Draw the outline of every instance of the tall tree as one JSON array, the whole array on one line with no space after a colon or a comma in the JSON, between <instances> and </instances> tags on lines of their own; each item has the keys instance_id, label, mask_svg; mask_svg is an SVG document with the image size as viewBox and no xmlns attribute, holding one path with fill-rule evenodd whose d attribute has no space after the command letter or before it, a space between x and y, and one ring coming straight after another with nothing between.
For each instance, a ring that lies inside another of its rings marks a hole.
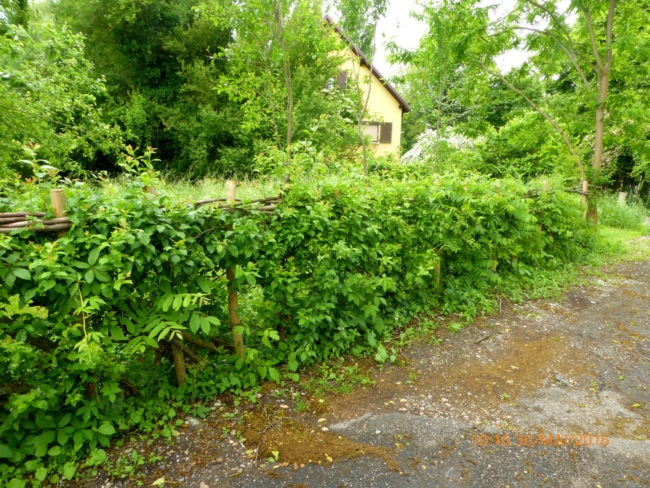
<instances>
[{"instance_id":1,"label":"tall tree","mask_svg":"<svg viewBox=\"0 0 650 488\"><path fill-rule=\"evenodd\" d=\"M67 23L87 37L87 53L105 77L111 98L106 106L113 120L122 126L130 143L142 147L150 145L156 147L163 166L183 175L199 175L211 172L229 173L246 171L252 154L237 138L239 126L235 110L225 97L218 97L213 88L224 68L223 64L213 62L213 55L230 41L230 30L219 28L194 8L195 0L123 0L118 2L110 0L56 0L54 7L60 21Z\"/></svg>"},{"instance_id":2,"label":"tall tree","mask_svg":"<svg viewBox=\"0 0 650 488\"><path fill-rule=\"evenodd\" d=\"M641 16L639 5L632 6L633 2L617 4L616 0L601 1L573 0L566 11L561 11L556 2L545 0L518 0L515 9L502 19L491 20L487 14L488 8L479 6L478 0L445 0L434 9L438 15L452 20L449 25L455 26L447 41L455 55L453 67L474 87L476 80L484 80L486 74L498 80L519 96L548 123L561 138L571 154L576 170L586 191L590 182L600 182L608 130L606 124L611 122L611 112L617 108L609 106L610 82L617 57L626 58L617 49L618 39L638 31L639 22L630 20ZM520 71L528 70L529 76L538 78L547 89L541 94L532 94L519 83L520 77L509 76L498 68L497 57L510 49L524 45L532 55ZM416 58L424 60L432 53L432 44L424 42L415 54ZM590 198L587 214L592 221L597 221L595 206ZM626 26L627 30L617 31L617 26ZM590 125L585 122L586 115L592 119ZM630 30L631 23L638 26Z\"/></svg>"},{"instance_id":3,"label":"tall tree","mask_svg":"<svg viewBox=\"0 0 650 488\"><path fill-rule=\"evenodd\" d=\"M475 1L457 2L445 0L440 4L427 3L415 17L429 26L428 31L423 37L417 50L411 52L403 51L397 53L397 59L410 67L401 80L410 99L414 100L412 111L408 116L406 126L412 140L416 134L412 132L422 132L427 129L434 129L437 138L441 138L445 130L465 122L473 123L475 131L483 129L484 124L478 112L482 107L476 102L483 98L490 88L490 76L469 60L468 53L478 49L477 33L486 28L488 21L488 8L474 8ZM474 26L473 30L467 26Z\"/></svg>"},{"instance_id":4,"label":"tall tree","mask_svg":"<svg viewBox=\"0 0 650 488\"><path fill-rule=\"evenodd\" d=\"M85 57L83 38L67 28L58 29L49 22L34 17L27 30L19 25L8 26L7 32L0 34L0 111L3 115L0 119L0 176L14 171L29 177L38 162L50 165L73 175L82 173L91 161L115 156L121 148L121 134L117 129L104 122L99 103L106 95L104 80L96 75L91 64Z\"/></svg>"},{"instance_id":5,"label":"tall tree","mask_svg":"<svg viewBox=\"0 0 650 488\"><path fill-rule=\"evenodd\" d=\"M616 0L601 1L573 0L567 12L560 11L555 2L536 0L520 0L517 8L510 20L510 28L529 32L526 42L529 47L545 54L563 54L580 81L582 96L591 98L591 111L595 116L591 168L591 175L587 174L577 149L556 120L548 115L544 116L561 134L576 157L583 183L583 192L588 193L589 181L598 181L603 163L605 131L605 117L607 106L613 57L614 23L616 15ZM587 213L590 220L597 223L597 209L592 199L589 199ZM569 23L567 13L575 12L578 17L576 24L572 27ZM543 113L536 105L531 104L538 112ZM534 27L539 24L547 26L543 28ZM532 27L523 23L524 18ZM548 61L542 60L542 64L548 65ZM513 91L519 90L511 84ZM525 98L525 93L519 92Z\"/></svg>"},{"instance_id":6,"label":"tall tree","mask_svg":"<svg viewBox=\"0 0 650 488\"><path fill-rule=\"evenodd\" d=\"M227 70L219 79L216 88L218 92L227 95L230 100L240 104L244 129L280 149L285 155L283 162L286 170L290 170L293 146L296 140L318 141L331 147L339 143L345 145L345 135L340 139L331 126L326 128L321 122L328 119L337 124L344 121L336 116L342 109L338 94L326 89L328 81L336 76L339 59L333 55L340 47L340 41L333 30L322 21L320 0L248 0L216 5L209 14L218 26L232 28L233 41L221 51L218 60L224 62ZM333 136L333 140L327 141L319 133L324 131Z\"/></svg>"}]
</instances>

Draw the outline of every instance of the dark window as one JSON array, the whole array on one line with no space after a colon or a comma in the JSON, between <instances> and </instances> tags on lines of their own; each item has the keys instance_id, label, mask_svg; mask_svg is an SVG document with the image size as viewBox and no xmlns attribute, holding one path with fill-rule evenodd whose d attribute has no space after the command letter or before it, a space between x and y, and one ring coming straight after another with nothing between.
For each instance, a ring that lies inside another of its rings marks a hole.
<instances>
[{"instance_id":1,"label":"dark window","mask_svg":"<svg viewBox=\"0 0 650 488\"><path fill-rule=\"evenodd\" d=\"M380 135L379 142L383 144L391 144L392 140L392 123L387 122L380 125Z\"/></svg>"}]
</instances>

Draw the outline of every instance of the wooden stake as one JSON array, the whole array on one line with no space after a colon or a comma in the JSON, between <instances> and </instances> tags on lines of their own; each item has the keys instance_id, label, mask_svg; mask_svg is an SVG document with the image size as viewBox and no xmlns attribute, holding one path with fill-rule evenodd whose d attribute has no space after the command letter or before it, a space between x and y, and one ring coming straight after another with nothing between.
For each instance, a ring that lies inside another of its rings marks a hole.
<instances>
[{"instance_id":1,"label":"wooden stake","mask_svg":"<svg viewBox=\"0 0 650 488\"><path fill-rule=\"evenodd\" d=\"M226 183L226 201L229 203L235 203L236 201L236 181L234 180L227 180Z\"/></svg>"},{"instance_id":2,"label":"wooden stake","mask_svg":"<svg viewBox=\"0 0 650 488\"><path fill-rule=\"evenodd\" d=\"M589 184L587 180L583 180L582 185L583 200L583 204L585 208L584 216L588 222L594 225L598 225L598 212L596 203L594 195L589 196Z\"/></svg>"},{"instance_id":3,"label":"wooden stake","mask_svg":"<svg viewBox=\"0 0 650 488\"><path fill-rule=\"evenodd\" d=\"M50 192L50 199L54 214L56 218L61 218L65 216L65 211L66 199L65 194L63 189L51 189Z\"/></svg>"},{"instance_id":4,"label":"wooden stake","mask_svg":"<svg viewBox=\"0 0 650 488\"><path fill-rule=\"evenodd\" d=\"M233 289L233 285L235 278L235 274L231 267L227 267L226 272L228 280L228 306L234 344L235 350L238 356L243 357L244 351L243 335L235 331L241 324L241 320L238 314L238 300L237 291Z\"/></svg>"},{"instance_id":5,"label":"wooden stake","mask_svg":"<svg viewBox=\"0 0 650 488\"><path fill-rule=\"evenodd\" d=\"M186 380L186 369L184 361L184 355L182 350L176 342L172 340L171 344L171 348L173 360L175 366L175 370L178 386L182 385Z\"/></svg>"},{"instance_id":6,"label":"wooden stake","mask_svg":"<svg viewBox=\"0 0 650 488\"><path fill-rule=\"evenodd\" d=\"M66 198L65 193L63 189L51 189L50 192L50 198L55 218L63 218L65 215ZM60 237L66 234L63 230L56 233Z\"/></svg>"},{"instance_id":7,"label":"wooden stake","mask_svg":"<svg viewBox=\"0 0 650 488\"><path fill-rule=\"evenodd\" d=\"M241 320L238 314L238 297L237 292L234 288L235 274L233 267L229 266L226 269L226 274L228 281L228 307L235 350L238 356L243 357L244 353L244 344L242 334L236 332L236 328L241 325ZM233 180L226 180L226 197L227 203L232 204L236 203L236 182Z\"/></svg>"}]
</instances>

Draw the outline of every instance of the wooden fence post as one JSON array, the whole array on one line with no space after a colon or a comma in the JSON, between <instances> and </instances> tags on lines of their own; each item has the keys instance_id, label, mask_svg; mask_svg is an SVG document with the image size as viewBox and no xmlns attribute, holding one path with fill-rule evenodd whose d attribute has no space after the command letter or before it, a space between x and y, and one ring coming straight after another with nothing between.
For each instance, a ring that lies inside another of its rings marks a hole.
<instances>
[{"instance_id":1,"label":"wooden fence post","mask_svg":"<svg viewBox=\"0 0 650 488\"><path fill-rule=\"evenodd\" d=\"M66 199L65 194L63 189L50 189L50 198L55 218L61 218L65 216L65 211Z\"/></svg>"},{"instance_id":2,"label":"wooden fence post","mask_svg":"<svg viewBox=\"0 0 650 488\"><path fill-rule=\"evenodd\" d=\"M236 332L236 328L241 325L241 320L238 311L238 297L237 292L234 288L234 282L235 278L234 267L228 266L226 269L226 274L228 281L228 306L234 345L235 350L238 356L243 357L244 353L244 344L242 334ZM226 199L228 204L234 204L236 200L236 182L233 180L226 180Z\"/></svg>"},{"instance_id":3,"label":"wooden fence post","mask_svg":"<svg viewBox=\"0 0 650 488\"><path fill-rule=\"evenodd\" d=\"M175 370L176 377L178 386L182 385L186 380L186 369L184 361L184 355L182 350L175 340L172 340L170 343Z\"/></svg>"},{"instance_id":4,"label":"wooden fence post","mask_svg":"<svg viewBox=\"0 0 650 488\"><path fill-rule=\"evenodd\" d=\"M65 217L65 213L66 199L65 193L63 189L50 189L50 199L54 214L55 218L61 218ZM65 235L65 231L58 231L57 234L60 237Z\"/></svg>"}]
</instances>

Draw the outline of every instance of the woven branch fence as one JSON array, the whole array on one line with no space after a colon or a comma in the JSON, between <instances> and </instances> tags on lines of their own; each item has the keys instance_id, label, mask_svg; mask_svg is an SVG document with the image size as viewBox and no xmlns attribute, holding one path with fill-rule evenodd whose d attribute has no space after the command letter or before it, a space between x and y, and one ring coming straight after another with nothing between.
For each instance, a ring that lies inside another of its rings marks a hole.
<instances>
[{"instance_id":1,"label":"woven branch fence","mask_svg":"<svg viewBox=\"0 0 650 488\"><path fill-rule=\"evenodd\" d=\"M50 191L50 198L54 217L49 219L42 219L46 214L42 212L10 212L0 213L0 233L9 234L19 232L26 229L41 233L57 233L59 237L63 235L72 227L72 222L65 215L65 194L63 189L55 189ZM226 211L258 212L268 214L273 214L282 198L282 195L244 201L235 197L236 189L236 182L230 179L226 183L226 198L214 198L197 201L192 204L195 208L216 203L215 210ZM234 287L236 277L234 268L229 267L225 270L228 281L228 304L229 316L232 329L234 351L241 357L244 353L244 341L237 328L241 325L237 292ZM186 382L186 372L184 356L192 353L182 344L177 341L171 344L178 385ZM206 344L187 335L189 342L206 348ZM151 192L155 191L149 188L144 191Z\"/></svg>"}]
</instances>

